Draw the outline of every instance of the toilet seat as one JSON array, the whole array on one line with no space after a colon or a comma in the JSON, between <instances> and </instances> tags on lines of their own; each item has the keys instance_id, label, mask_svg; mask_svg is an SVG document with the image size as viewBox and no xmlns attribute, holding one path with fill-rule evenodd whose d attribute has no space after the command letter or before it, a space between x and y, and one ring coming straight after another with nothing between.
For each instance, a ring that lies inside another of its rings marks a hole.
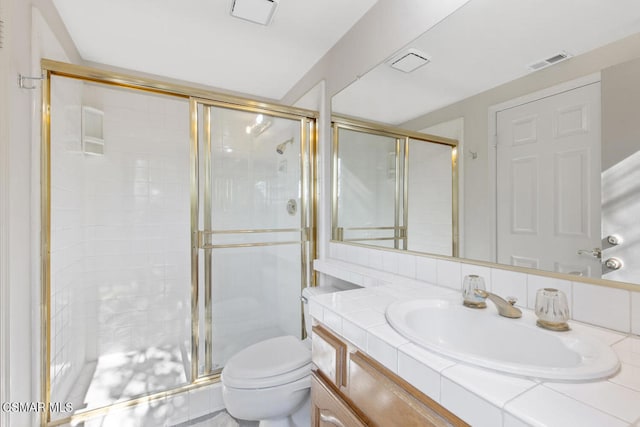
<instances>
[{"instance_id":1,"label":"toilet seat","mask_svg":"<svg viewBox=\"0 0 640 427\"><path fill-rule=\"evenodd\" d=\"M309 375L311 371L311 353L308 347L298 339L292 336L282 336L260 342L244 349L232 357L226 364L222 374L222 381L225 386L242 389L257 389L277 386L293 382Z\"/></svg>"}]
</instances>

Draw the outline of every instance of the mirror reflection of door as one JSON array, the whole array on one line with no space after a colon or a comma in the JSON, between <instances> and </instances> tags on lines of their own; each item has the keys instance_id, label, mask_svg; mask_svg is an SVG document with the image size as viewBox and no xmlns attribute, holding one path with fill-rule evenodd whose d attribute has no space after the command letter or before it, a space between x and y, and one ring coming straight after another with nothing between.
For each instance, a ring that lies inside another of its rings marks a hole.
<instances>
[{"instance_id":1,"label":"mirror reflection of door","mask_svg":"<svg viewBox=\"0 0 640 427\"><path fill-rule=\"evenodd\" d=\"M592 195L600 195L600 82L588 85L497 112L497 259L499 263L592 277L601 277L601 261L599 251L601 247L600 198Z\"/></svg>"}]
</instances>

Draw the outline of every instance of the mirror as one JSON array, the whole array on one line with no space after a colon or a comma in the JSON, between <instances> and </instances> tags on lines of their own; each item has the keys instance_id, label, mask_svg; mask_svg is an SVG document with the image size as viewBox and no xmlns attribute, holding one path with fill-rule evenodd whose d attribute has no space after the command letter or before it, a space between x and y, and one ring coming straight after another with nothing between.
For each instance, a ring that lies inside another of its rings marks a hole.
<instances>
[{"instance_id":1,"label":"mirror","mask_svg":"<svg viewBox=\"0 0 640 427\"><path fill-rule=\"evenodd\" d=\"M418 251L456 257L458 248L457 195L457 141L453 140L344 118L333 117L333 173L332 236L335 241L354 242L381 247Z\"/></svg>"},{"instance_id":2,"label":"mirror","mask_svg":"<svg viewBox=\"0 0 640 427\"><path fill-rule=\"evenodd\" d=\"M495 0L472 0L333 97L332 110L334 114L458 140L460 257L630 283L640 283L640 228L633 219L640 216L640 126L637 116L640 111L640 4L629 0L612 3L590 0L579 5L569 1L548 2ZM405 58L428 61L411 72L400 71L391 66ZM563 252L563 259L551 252Z\"/></svg>"}]
</instances>

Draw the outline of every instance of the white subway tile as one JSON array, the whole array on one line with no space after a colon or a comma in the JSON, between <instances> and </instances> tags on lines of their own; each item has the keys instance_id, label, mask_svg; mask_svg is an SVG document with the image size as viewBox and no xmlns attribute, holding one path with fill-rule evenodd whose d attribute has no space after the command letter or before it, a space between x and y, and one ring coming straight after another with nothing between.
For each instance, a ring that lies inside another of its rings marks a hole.
<instances>
[{"instance_id":1,"label":"white subway tile","mask_svg":"<svg viewBox=\"0 0 640 427\"><path fill-rule=\"evenodd\" d=\"M630 292L626 290L587 284L573 281L573 318L580 321L606 327L623 332L629 332L631 320L630 315Z\"/></svg>"},{"instance_id":2,"label":"white subway tile","mask_svg":"<svg viewBox=\"0 0 640 427\"><path fill-rule=\"evenodd\" d=\"M367 333L365 329L350 321L346 319L343 319L342 326L342 331L343 337L361 349L367 349Z\"/></svg>"},{"instance_id":3,"label":"white subway tile","mask_svg":"<svg viewBox=\"0 0 640 427\"><path fill-rule=\"evenodd\" d=\"M357 300L366 306L378 312L384 313L389 304L390 304L398 299L388 295L382 295L378 294L371 296L367 297Z\"/></svg>"},{"instance_id":4,"label":"white subway tile","mask_svg":"<svg viewBox=\"0 0 640 427\"><path fill-rule=\"evenodd\" d=\"M439 259L436 260L437 268L437 285L459 290L461 289L461 267L459 262L455 261L443 260Z\"/></svg>"},{"instance_id":5,"label":"white subway tile","mask_svg":"<svg viewBox=\"0 0 640 427\"><path fill-rule=\"evenodd\" d=\"M455 362L423 348L413 343L408 343L400 346L399 351L416 360L418 360L429 368L436 372L440 372L449 367L455 365Z\"/></svg>"},{"instance_id":6,"label":"white subway tile","mask_svg":"<svg viewBox=\"0 0 640 427\"><path fill-rule=\"evenodd\" d=\"M560 427L570 426L591 427L617 427L628 426L628 423L604 413L590 406L543 386L537 386L511 401L504 407L508 412L532 426L547 427L555 426Z\"/></svg>"},{"instance_id":7,"label":"white subway tile","mask_svg":"<svg viewBox=\"0 0 640 427\"><path fill-rule=\"evenodd\" d=\"M618 384L633 390L640 392L640 366L633 365L622 362L620 371L613 377L609 379L612 383Z\"/></svg>"},{"instance_id":8,"label":"white subway tile","mask_svg":"<svg viewBox=\"0 0 640 427\"><path fill-rule=\"evenodd\" d=\"M437 284L437 264L435 259L422 256L416 256L416 279L432 284Z\"/></svg>"},{"instance_id":9,"label":"white subway tile","mask_svg":"<svg viewBox=\"0 0 640 427\"><path fill-rule=\"evenodd\" d=\"M322 322L323 320L324 311L322 306L318 303L312 300L310 301L309 302L309 314L313 317L317 319L318 321Z\"/></svg>"},{"instance_id":10,"label":"white subway tile","mask_svg":"<svg viewBox=\"0 0 640 427\"><path fill-rule=\"evenodd\" d=\"M530 427L530 425L508 413L504 413L504 420L503 427Z\"/></svg>"},{"instance_id":11,"label":"white subway tile","mask_svg":"<svg viewBox=\"0 0 640 427\"><path fill-rule=\"evenodd\" d=\"M386 319L384 313L367 308L361 311L357 311L349 313L344 313L345 321L351 321L354 325L363 329L367 329L375 326L382 325L386 324Z\"/></svg>"},{"instance_id":12,"label":"white subway tile","mask_svg":"<svg viewBox=\"0 0 640 427\"><path fill-rule=\"evenodd\" d=\"M536 385L534 381L507 375L500 374L492 371L463 364L459 364L443 370L442 375L447 378L455 382L460 386L476 394L483 396L483 399L499 408L503 407L505 403L522 393Z\"/></svg>"},{"instance_id":13,"label":"white subway tile","mask_svg":"<svg viewBox=\"0 0 640 427\"><path fill-rule=\"evenodd\" d=\"M416 278L416 256L408 254L399 254L398 259L398 274L405 277Z\"/></svg>"},{"instance_id":14,"label":"white subway tile","mask_svg":"<svg viewBox=\"0 0 640 427\"><path fill-rule=\"evenodd\" d=\"M527 307L527 274L516 272L494 268L491 268L491 292L492 292L504 298L511 296L517 298L517 306Z\"/></svg>"},{"instance_id":15,"label":"white subway tile","mask_svg":"<svg viewBox=\"0 0 640 427\"><path fill-rule=\"evenodd\" d=\"M385 325L373 326L367 330L369 334L372 334L378 338L382 339L390 345L396 348L400 346L408 343L408 340L399 334L388 324L383 324Z\"/></svg>"},{"instance_id":16,"label":"white subway tile","mask_svg":"<svg viewBox=\"0 0 640 427\"><path fill-rule=\"evenodd\" d=\"M362 274L357 273L353 272L349 272L349 279L348 281L359 286L363 286L364 280Z\"/></svg>"},{"instance_id":17,"label":"white subway tile","mask_svg":"<svg viewBox=\"0 0 640 427\"><path fill-rule=\"evenodd\" d=\"M385 251L382 258L383 262L382 269L387 272L395 274L398 274L399 262L399 254L395 252Z\"/></svg>"},{"instance_id":18,"label":"white subway tile","mask_svg":"<svg viewBox=\"0 0 640 427\"><path fill-rule=\"evenodd\" d=\"M410 383L419 390L436 401L440 401L440 374L432 369L419 362L400 350L398 353L398 375L402 376Z\"/></svg>"},{"instance_id":19,"label":"white subway tile","mask_svg":"<svg viewBox=\"0 0 640 427\"><path fill-rule=\"evenodd\" d=\"M353 262L359 265L367 266L369 261L369 253L371 250L367 248L359 247L355 247L355 252L354 250L355 258Z\"/></svg>"},{"instance_id":20,"label":"white subway tile","mask_svg":"<svg viewBox=\"0 0 640 427\"><path fill-rule=\"evenodd\" d=\"M333 245L333 249L331 254L332 258L342 261L347 261L347 250L348 246L344 244L340 243L334 243Z\"/></svg>"},{"instance_id":21,"label":"white subway tile","mask_svg":"<svg viewBox=\"0 0 640 427\"><path fill-rule=\"evenodd\" d=\"M357 264L358 254L359 247L351 245L346 245L346 254L344 261L351 263Z\"/></svg>"},{"instance_id":22,"label":"white subway tile","mask_svg":"<svg viewBox=\"0 0 640 427\"><path fill-rule=\"evenodd\" d=\"M440 402L443 406L474 427L496 427L502 425L502 415L501 410L493 405L446 378L442 377L441 384L441 395Z\"/></svg>"},{"instance_id":23,"label":"white subway tile","mask_svg":"<svg viewBox=\"0 0 640 427\"><path fill-rule=\"evenodd\" d=\"M323 315L323 323L338 334L342 334L342 317L338 315L325 307Z\"/></svg>"},{"instance_id":24,"label":"white subway tile","mask_svg":"<svg viewBox=\"0 0 640 427\"><path fill-rule=\"evenodd\" d=\"M636 337L629 337L617 343L612 346L614 350L618 356L621 362L623 362L633 366L640 367L640 338Z\"/></svg>"},{"instance_id":25,"label":"white subway tile","mask_svg":"<svg viewBox=\"0 0 640 427\"><path fill-rule=\"evenodd\" d=\"M630 423L640 418L640 392L606 381L574 384L568 383L546 383L545 386L593 407L622 419Z\"/></svg>"},{"instance_id":26,"label":"white subway tile","mask_svg":"<svg viewBox=\"0 0 640 427\"><path fill-rule=\"evenodd\" d=\"M369 267L370 267L377 270L382 270L383 268L383 255L385 252L380 250L372 249L369 252L369 258L368 263Z\"/></svg>"},{"instance_id":27,"label":"white subway tile","mask_svg":"<svg viewBox=\"0 0 640 427\"><path fill-rule=\"evenodd\" d=\"M372 357L392 371L392 372L397 373L398 358L397 357L397 348L391 345L384 340L371 332L376 328L372 328L367 331L367 339L366 352Z\"/></svg>"}]
</instances>

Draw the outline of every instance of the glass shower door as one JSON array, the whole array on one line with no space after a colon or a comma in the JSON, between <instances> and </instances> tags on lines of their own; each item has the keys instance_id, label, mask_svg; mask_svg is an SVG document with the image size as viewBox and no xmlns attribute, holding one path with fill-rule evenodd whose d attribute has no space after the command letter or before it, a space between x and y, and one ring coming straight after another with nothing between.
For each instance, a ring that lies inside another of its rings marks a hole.
<instances>
[{"instance_id":1,"label":"glass shower door","mask_svg":"<svg viewBox=\"0 0 640 427\"><path fill-rule=\"evenodd\" d=\"M312 216L308 206L310 181L309 142L312 124L305 119L225 106L201 103L197 105L198 123L200 211L199 253L199 349L198 374L204 376L218 373L230 357L247 346L268 338L284 335L302 336L300 291L308 282L311 245L308 231Z\"/></svg>"},{"instance_id":2,"label":"glass shower door","mask_svg":"<svg viewBox=\"0 0 640 427\"><path fill-rule=\"evenodd\" d=\"M335 240L368 244L387 248L406 249L406 222L404 216L404 159L404 142L395 135L356 129L351 129L334 124L334 151L336 155L334 167L335 196L333 218Z\"/></svg>"}]
</instances>

